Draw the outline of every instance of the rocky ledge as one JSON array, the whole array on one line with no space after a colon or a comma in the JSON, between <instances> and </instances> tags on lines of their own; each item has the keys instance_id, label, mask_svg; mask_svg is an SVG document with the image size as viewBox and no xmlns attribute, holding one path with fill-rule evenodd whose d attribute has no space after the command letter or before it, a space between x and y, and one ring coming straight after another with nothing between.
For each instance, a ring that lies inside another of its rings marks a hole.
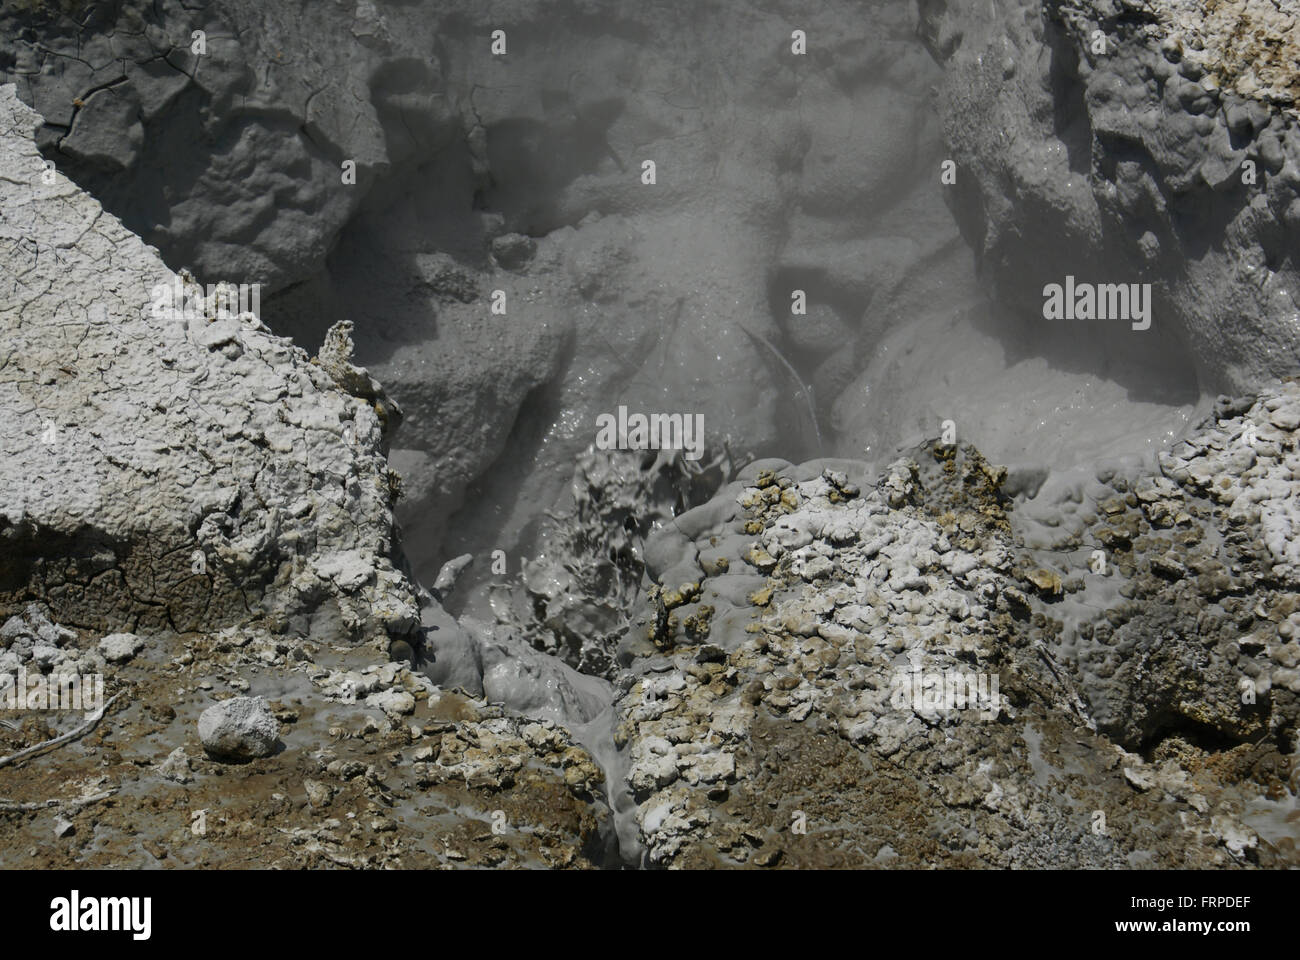
<instances>
[{"instance_id":1,"label":"rocky ledge","mask_svg":"<svg viewBox=\"0 0 1300 960\"><path fill-rule=\"evenodd\" d=\"M1300 770L1294 767L1300 692L1294 485L1300 463L1300 387L1292 383L1259 402L1223 400L1215 416L1164 457L1157 475L1109 466L1062 486L1053 508L1017 506L1005 468L991 466L972 448L932 443L874 475L865 463L760 461L706 504L677 518L646 547L652 577L639 626L624 641L615 734L625 772L625 804L653 863L683 865L1066 867L1286 865L1298 862L1286 800Z\"/></svg>"},{"instance_id":2,"label":"rocky ledge","mask_svg":"<svg viewBox=\"0 0 1300 960\"><path fill-rule=\"evenodd\" d=\"M932 53L946 67L939 100L947 147L959 171L949 204L977 256L982 280L1004 306L1029 318L1042 317L1044 285L1071 275L1153 284L1155 329L1169 352L1188 351L1188 372L1210 391L1252 391L1269 377L1292 376L1300 362L1296 241L1300 218L1300 129L1296 103L1296 4L1255 0L996 0L988 5L921 0L921 30ZM1133 335L1097 330L1115 364L1135 348Z\"/></svg>"},{"instance_id":3,"label":"rocky ledge","mask_svg":"<svg viewBox=\"0 0 1300 960\"><path fill-rule=\"evenodd\" d=\"M0 606L42 601L66 625L96 629L204 631L260 618L279 631L296 620L360 640L414 635L420 620L414 589L393 564L396 479L387 466L385 436L399 415L391 401L341 354L348 334L340 329L319 361L267 330L253 312L238 312L236 289L207 288L166 268L154 251L42 159L31 138L40 118L17 99L13 85L0 88L0 270L7 287L0 309L0 446L7 460L4 503L0 505Z\"/></svg>"}]
</instances>

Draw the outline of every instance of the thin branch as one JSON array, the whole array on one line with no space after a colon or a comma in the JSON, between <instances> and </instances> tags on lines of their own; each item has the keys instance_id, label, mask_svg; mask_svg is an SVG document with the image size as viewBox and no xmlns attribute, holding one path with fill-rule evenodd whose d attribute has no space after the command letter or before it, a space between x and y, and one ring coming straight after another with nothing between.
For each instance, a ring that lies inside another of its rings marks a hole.
<instances>
[{"instance_id":1,"label":"thin branch","mask_svg":"<svg viewBox=\"0 0 1300 960\"><path fill-rule=\"evenodd\" d=\"M1072 708L1087 727L1095 732L1096 728L1095 721L1090 718L1081 699L1064 673L1060 670L1048 651L1045 644L1041 640L1036 642L1038 652L1066 693L1070 701Z\"/></svg>"},{"instance_id":2,"label":"thin branch","mask_svg":"<svg viewBox=\"0 0 1300 960\"><path fill-rule=\"evenodd\" d=\"M51 808L74 810L110 797L116 793L119 788L115 788L89 796L72 800L67 800L55 798L39 802L17 802L0 798L0 812L33 811Z\"/></svg>"},{"instance_id":3,"label":"thin branch","mask_svg":"<svg viewBox=\"0 0 1300 960\"><path fill-rule=\"evenodd\" d=\"M88 718L83 724L69 732L54 738L24 749L12 755L0 759L0 768L39 754L45 751L75 740L89 732L96 726L107 710L123 693L119 692L112 697L97 711Z\"/></svg>"},{"instance_id":4,"label":"thin branch","mask_svg":"<svg viewBox=\"0 0 1300 960\"><path fill-rule=\"evenodd\" d=\"M740 323L740 328L755 342L761 344L775 356L788 372L804 396L817 441L819 457L824 455L824 444L816 412L815 399L812 386L806 383L791 363L769 339L758 336Z\"/></svg>"}]
</instances>

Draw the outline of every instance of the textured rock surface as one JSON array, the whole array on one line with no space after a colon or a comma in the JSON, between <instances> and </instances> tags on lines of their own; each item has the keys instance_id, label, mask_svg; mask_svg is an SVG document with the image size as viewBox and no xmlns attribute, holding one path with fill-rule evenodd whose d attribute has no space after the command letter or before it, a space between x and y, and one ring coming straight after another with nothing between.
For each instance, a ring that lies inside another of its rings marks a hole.
<instances>
[{"instance_id":1,"label":"textured rock surface","mask_svg":"<svg viewBox=\"0 0 1300 960\"><path fill-rule=\"evenodd\" d=\"M208 707L199 717L198 728L199 737L205 749L211 756L222 759L244 761L272 754L278 741L279 727L265 698L237 697Z\"/></svg>"},{"instance_id":2,"label":"textured rock surface","mask_svg":"<svg viewBox=\"0 0 1300 960\"><path fill-rule=\"evenodd\" d=\"M1268 737L1283 745L1293 742L1300 701L1292 618L1300 583L1294 538L1296 465L1300 465L1295 424L1300 389L1292 382L1255 402L1222 399L1213 415L1186 439L1160 455L1160 473L1144 477L1104 468L1025 508L1024 540L1034 550L1020 561L1024 570L1045 566L1067 581L1066 594L1041 607L1047 619L1031 631L1077 670L1077 681L1099 730L1131 750L1148 749L1172 730L1190 731L1204 745L1239 743Z\"/></svg>"},{"instance_id":3,"label":"textured rock surface","mask_svg":"<svg viewBox=\"0 0 1300 960\"><path fill-rule=\"evenodd\" d=\"M0 847L33 865L532 866L1294 866L1297 780L1300 390L1262 378L1296 370L1294 17L1272 0L998 0L985 7L921 0L919 45L909 3L650 5L587 2L317 4L313 20L250 0L126 3L1 13L0 118L0 448L5 455L0 547L0 673L104 675L114 705L95 734L8 771ZM1157 284L1154 326L1044 324L1040 288L1065 276ZM595 415L618 406L704 413L705 459L591 449ZM154 315L152 285L193 282L192 279L265 283L265 319L221 311L222 288L184 320ZM0 725L0 754L22 750L77 720L34 713ZM926 102L936 82L957 184L940 181L941 131ZM993 303L982 304L945 198L973 247ZM762 461L734 474L756 449L799 459L838 450L870 460ZM1248 399L1201 397L1216 384L1242 385ZM792 29L809 32L808 56L790 54ZM509 54L489 52L495 28L508 30ZM961 444L934 444L950 416ZM405 551L433 591L406 576Z\"/></svg>"},{"instance_id":4,"label":"textured rock surface","mask_svg":"<svg viewBox=\"0 0 1300 960\"><path fill-rule=\"evenodd\" d=\"M1241 0L1212 4L1191 0L997 0L987 7L923 0L922 33L945 71L940 102L948 148L959 172L949 203L977 255L980 274L1001 305L1041 325L1044 286L1070 275L1092 282L1154 283L1153 328L1131 333L1125 323L1089 324L1116 362L1142 347L1142 338L1190 351L1202 386L1209 390L1252 390L1269 376L1289 376L1300 362L1300 278L1296 274L1300 195L1300 133L1293 101L1295 74L1295 5ZM1255 183L1244 183L1247 160L1253 167Z\"/></svg>"},{"instance_id":5,"label":"textured rock surface","mask_svg":"<svg viewBox=\"0 0 1300 960\"><path fill-rule=\"evenodd\" d=\"M385 399L350 396L300 349L271 334L252 313L235 316L214 309L215 294L189 319L154 316L154 286L181 283L145 244L66 178L45 167L30 136L39 119L6 87L0 89L0 210L0 270L7 287L0 309L0 446L6 458L5 500L0 506L0 606L42 599L62 623L103 630L208 629L262 615L280 620L325 611L347 635L412 634L420 621L412 587L391 563L393 493L383 451Z\"/></svg>"},{"instance_id":6,"label":"textured rock surface","mask_svg":"<svg viewBox=\"0 0 1300 960\"><path fill-rule=\"evenodd\" d=\"M939 72L914 41L912 15L904 4L839 2L810 9L773 0L731 9L584 3L318 4L310 21L253 0L188 5L129 0L78 19L49 12L0 14L0 70L48 120L39 135L44 153L162 251L168 263L206 278L265 283L265 322L313 350L331 322L353 319L359 356L408 413L393 464L410 478L401 517L412 559L428 578L448 552L528 544L531 512L512 492L529 482L548 503L561 492L613 393L635 407L700 411L715 443L730 435L734 448L773 452L780 436L809 435L800 456L819 454L788 374L761 342L774 339L822 397L820 417L869 356L874 337L914 308L897 297L907 283L941 286L968 257L919 159L937 154L938 127L925 99ZM808 317L790 316L790 290L808 293ZM795 28L811 37L808 55L790 53ZM494 57L489 36L506 29L508 53ZM640 182L645 160L658 164L655 185ZM341 163L356 161L356 182L343 183ZM195 29L205 30L206 53L193 53ZM470 509L448 527L468 488ZM494 290L505 294L505 314L493 312Z\"/></svg>"},{"instance_id":7,"label":"textured rock surface","mask_svg":"<svg viewBox=\"0 0 1300 960\"><path fill-rule=\"evenodd\" d=\"M1285 788L1300 712L1293 690L1295 583L1259 519L1212 507L1168 477L1104 476L1111 496L1097 508L1114 530L1133 529L1108 541L1111 566L1091 568L1063 510L1056 543L1027 543L1026 531L1041 532L1002 492L1006 470L988 465L972 450L934 445L874 476L864 464L759 462L705 506L683 515L646 545L654 585L644 601L651 611L624 642L615 731L631 812L652 862L679 864L1119 867L1141 863L1168 867L1290 862L1293 843L1260 842L1249 815ZM1271 476L1295 454L1295 434L1266 431L1250 454L1231 457L1231 430L1241 419L1197 433L1167 470L1189 482L1203 451L1222 451L1207 475L1219 497L1266 498ZM1255 417L1290 421L1294 387L1249 407ZM1113 582L1097 590L1083 586L1088 576Z\"/></svg>"}]
</instances>

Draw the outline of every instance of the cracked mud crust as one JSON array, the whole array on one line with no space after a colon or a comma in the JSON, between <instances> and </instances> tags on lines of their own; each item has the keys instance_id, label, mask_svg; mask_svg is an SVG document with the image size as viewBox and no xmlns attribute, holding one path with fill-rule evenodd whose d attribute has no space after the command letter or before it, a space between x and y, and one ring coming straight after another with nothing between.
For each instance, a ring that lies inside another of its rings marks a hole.
<instances>
[{"instance_id":1,"label":"cracked mud crust","mask_svg":"<svg viewBox=\"0 0 1300 960\"><path fill-rule=\"evenodd\" d=\"M393 564L392 494L385 460L383 403L347 394L298 347L272 335L252 313L233 317L215 310L213 291L197 291L91 198L44 164L30 137L39 119L5 85L0 99L0 273L8 286L0 310L0 441L11 477L0 512L0 612L14 612L31 599L49 604L57 621L86 628L190 631L225 626L259 615L281 624L332 602L337 632L363 639L411 634L420 623L414 589ZM156 287L193 291L204 300L201 316L157 315Z\"/></svg>"}]
</instances>

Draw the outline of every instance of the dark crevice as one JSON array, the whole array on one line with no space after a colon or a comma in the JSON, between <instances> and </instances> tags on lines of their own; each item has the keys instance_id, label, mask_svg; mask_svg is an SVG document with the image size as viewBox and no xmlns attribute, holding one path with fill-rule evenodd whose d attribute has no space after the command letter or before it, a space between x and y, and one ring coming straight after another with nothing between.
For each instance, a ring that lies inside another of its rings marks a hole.
<instances>
[{"instance_id":1,"label":"dark crevice","mask_svg":"<svg viewBox=\"0 0 1300 960\"><path fill-rule=\"evenodd\" d=\"M1045 33L1051 56L1049 74L1053 106L1053 132L1066 148L1070 171L1086 175L1092 167L1092 132L1086 100L1086 88L1078 72L1078 53L1074 40L1052 21L1046 20Z\"/></svg>"}]
</instances>

